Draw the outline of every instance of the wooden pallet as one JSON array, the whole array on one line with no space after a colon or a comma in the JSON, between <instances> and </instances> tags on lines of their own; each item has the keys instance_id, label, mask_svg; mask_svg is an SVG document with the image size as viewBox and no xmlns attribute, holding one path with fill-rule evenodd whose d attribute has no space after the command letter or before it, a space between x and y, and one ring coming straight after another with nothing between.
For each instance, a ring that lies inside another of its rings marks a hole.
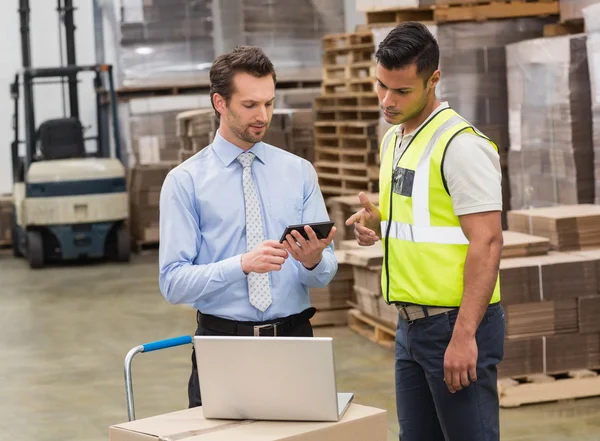
<instances>
[{"instance_id":1,"label":"wooden pallet","mask_svg":"<svg viewBox=\"0 0 600 441\"><path fill-rule=\"evenodd\" d=\"M8 248L12 248L12 240L8 239L10 240L0 240L0 249Z\"/></svg>"},{"instance_id":2,"label":"wooden pallet","mask_svg":"<svg viewBox=\"0 0 600 441\"><path fill-rule=\"evenodd\" d=\"M352 149L327 148L319 147L315 152L316 161L342 162L349 164L377 164L377 158L378 160L377 152L373 151Z\"/></svg>"},{"instance_id":3,"label":"wooden pallet","mask_svg":"<svg viewBox=\"0 0 600 441\"><path fill-rule=\"evenodd\" d=\"M571 21L567 22L559 23L546 24L543 29L543 37L550 37L566 35L576 34L585 32L585 25L583 20L579 20L575 21Z\"/></svg>"},{"instance_id":4,"label":"wooden pallet","mask_svg":"<svg viewBox=\"0 0 600 441\"><path fill-rule=\"evenodd\" d=\"M359 334L380 345L389 349L394 349L395 336L396 332L392 326L366 314L357 309L350 309L348 312L348 327Z\"/></svg>"},{"instance_id":5,"label":"wooden pallet","mask_svg":"<svg viewBox=\"0 0 600 441\"><path fill-rule=\"evenodd\" d=\"M379 111L379 101L376 93L352 93L348 94L341 94L322 96L316 97L314 101L314 108L318 110L353 110L359 108L366 110L372 110Z\"/></svg>"},{"instance_id":6,"label":"wooden pallet","mask_svg":"<svg viewBox=\"0 0 600 441\"><path fill-rule=\"evenodd\" d=\"M342 93L363 92L373 92L375 85L375 77L370 77L368 78L363 78L343 80L330 80L322 85L322 93L325 95L329 95Z\"/></svg>"},{"instance_id":7,"label":"wooden pallet","mask_svg":"<svg viewBox=\"0 0 600 441\"><path fill-rule=\"evenodd\" d=\"M325 35L322 39L322 46L324 50L336 49L354 47L358 45L370 44L374 44L373 34L369 31L362 32L345 33L329 34Z\"/></svg>"},{"instance_id":8,"label":"wooden pallet","mask_svg":"<svg viewBox=\"0 0 600 441\"><path fill-rule=\"evenodd\" d=\"M370 181L377 180L379 176L379 167L375 165L368 165L364 163L329 162L327 161L317 161L315 164L315 168L319 176L325 178L356 179L362 181Z\"/></svg>"},{"instance_id":9,"label":"wooden pallet","mask_svg":"<svg viewBox=\"0 0 600 441\"><path fill-rule=\"evenodd\" d=\"M323 139L333 139L340 137L347 139L362 139L374 136L377 136L377 130L378 126L377 122L361 121L317 121L314 123L315 133L316 137Z\"/></svg>"},{"instance_id":10,"label":"wooden pallet","mask_svg":"<svg viewBox=\"0 0 600 441\"><path fill-rule=\"evenodd\" d=\"M326 49L323 50L322 59L323 66L334 65L349 65L359 63L370 62L375 51L375 47L373 43L366 44L361 44L345 47Z\"/></svg>"},{"instance_id":11,"label":"wooden pallet","mask_svg":"<svg viewBox=\"0 0 600 441\"><path fill-rule=\"evenodd\" d=\"M379 119L380 111L362 107L358 107L356 108L338 108L316 109L315 112L316 119L320 121L342 121L346 120L365 121L375 121Z\"/></svg>"},{"instance_id":12,"label":"wooden pallet","mask_svg":"<svg viewBox=\"0 0 600 441\"><path fill-rule=\"evenodd\" d=\"M559 15L559 4L557 0L545 1L477 1L463 2L459 4L452 3L441 5L436 5L420 8L407 8L366 12L366 18L367 24L373 26L393 26L402 22L411 21L432 22L436 23L470 21L484 21L490 19L496 19L554 15Z\"/></svg>"},{"instance_id":13,"label":"wooden pallet","mask_svg":"<svg viewBox=\"0 0 600 441\"><path fill-rule=\"evenodd\" d=\"M500 406L505 408L516 407L527 404L557 401L595 396L600 396L600 370L582 369L559 374L542 374L532 375L522 378L506 378L498 380L498 390L500 402Z\"/></svg>"}]
</instances>

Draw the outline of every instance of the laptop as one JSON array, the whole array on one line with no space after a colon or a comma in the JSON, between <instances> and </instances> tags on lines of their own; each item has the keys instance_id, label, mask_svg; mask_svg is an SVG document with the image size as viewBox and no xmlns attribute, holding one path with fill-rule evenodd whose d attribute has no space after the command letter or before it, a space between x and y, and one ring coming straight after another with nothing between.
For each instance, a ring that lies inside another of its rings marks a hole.
<instances>
[{"instance_id":1,"label":"laptop","mask_svg":"<svg viewBox=\"0 0 600 441\"><path fill-rule=\"evenodd\" d=\"M206 418L297 421L339 421L352 402L353 393L337 393L332 337L250 337L228 336L194 336L194 343L202 401L203 413Z\"/></svg>"}]
</instances>

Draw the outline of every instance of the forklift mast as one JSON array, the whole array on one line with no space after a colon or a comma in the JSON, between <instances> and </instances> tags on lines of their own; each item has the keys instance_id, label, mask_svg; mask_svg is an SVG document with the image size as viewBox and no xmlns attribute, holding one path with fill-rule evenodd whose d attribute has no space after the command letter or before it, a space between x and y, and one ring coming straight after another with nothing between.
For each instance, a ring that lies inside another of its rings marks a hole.
<instances>
[{"instance_id":1,"label":"forklift mast","mask_svg":"<svg viewBox=\"0 0 600 441\"><path fill-rule=\"evenodd\" d=\"M37 78L45 78L43 84L53 83L64 84L64 78L68 79L69 115L64 118L79 121L78 74L82 72L95 72L93 84L96 93L97 129L97 136L84 139L97 141L96 157L110 157L110 131L109 122L112 116L113 135L117 159L122 161L113 74L111 65L77 66L76 61L74 11L73 0L57 0L57 10L65 29L66 56L67 66L40 68L32 68L30 32L30 10L29 0L19 0L19 7L22 61L23 69L15 75L15 81L11 86L11 95L14 101L14 127L15 135L12 147L13 170L14 180L22 183L27 170L35 158L38 133L35 114L34 87ZM21 83L23 87L25 142L19 141L19 93ZM19 146L25 143L25 154L23 160L19 157Z\"/></svg>"}]
</instances>

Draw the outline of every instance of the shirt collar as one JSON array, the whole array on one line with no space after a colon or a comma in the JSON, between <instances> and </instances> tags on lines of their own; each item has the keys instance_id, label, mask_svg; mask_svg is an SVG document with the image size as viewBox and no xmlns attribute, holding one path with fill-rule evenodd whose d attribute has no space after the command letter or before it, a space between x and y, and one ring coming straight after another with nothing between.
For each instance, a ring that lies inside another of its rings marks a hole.
<instances>
[{"instance_id":1,"label":"shirt collar","mask_svg":"<svg viewBox=\"0 0 600 441\"><path fill-rule=\"evenodd\" d=\"M419 131L422 127L438 113L442 110L449 107L449 103L445 101L446 102L441 102L440 104L417 129L408 134L403 135L406 136L411 136L415 133ZM403 132L402 131L403 127L401 123L396 129L396 134L399 135Z\"/></svg>"},{"instance_id":2,"label":"shirt collar","mask_svg":"<svg viewBox=\"0 0 600 441\"><path fill-rule=\"evenodd\" d=\"M226 167L230 165L241 153L246 151L224 139L220 134L219 130L217 130L212 145L214 151ZM265 164L266 150L263 142L258 142L251 147L248 151L254 153L257 159Z\"/></svg>"}]
</instances>

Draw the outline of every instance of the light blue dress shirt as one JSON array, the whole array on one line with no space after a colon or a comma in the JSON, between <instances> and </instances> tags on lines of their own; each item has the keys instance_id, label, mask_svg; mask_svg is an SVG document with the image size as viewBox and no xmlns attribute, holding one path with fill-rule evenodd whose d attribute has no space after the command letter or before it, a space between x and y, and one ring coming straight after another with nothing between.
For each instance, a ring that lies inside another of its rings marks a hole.
<instances>
[{"instance_id":1,"label":"light blue dress shirt","mask_svg":"<svg viewBox=\"0 0 600 441\"><path fill-rule=\"evenodd\" d=\"M160 222L159 277L160 289L167 301L173 304L191 304L203 313L240 321L264 321L299 313L310 306L309 287L325 287L336 274L338 266L333 250L333 242L324 250L321 262L310 271L289 255L281 270L269 273L273 302L264 313L249 304L247 277L241 269L241 255L246 252L245 204L242 182L242 166L236 159L243 150L227 141L217 132L213 143L171 171L163 184L160 197ZM310 162L261 141L249 149L257 156L252 165L252 172L262 206L266 240L279 240L286 227L292 224L327 221L329 218L314 168Z\"/></svg>"}]
</instances>

